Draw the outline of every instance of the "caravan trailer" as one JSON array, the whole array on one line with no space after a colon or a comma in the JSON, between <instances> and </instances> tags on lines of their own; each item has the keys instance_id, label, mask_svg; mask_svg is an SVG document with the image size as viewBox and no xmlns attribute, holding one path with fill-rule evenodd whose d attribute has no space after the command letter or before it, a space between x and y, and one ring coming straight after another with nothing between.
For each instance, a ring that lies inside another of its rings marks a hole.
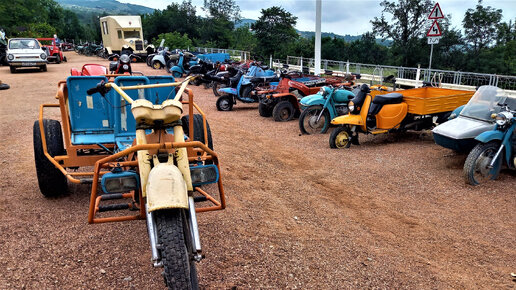
<instances>
[{"instance_id":1,"label":"caravan trailer","mask_svg":"<svg viewBox=\"0 0 516 290\"><path fill-rule=\"evenodd\" d=\"M143 30L141 24L141 20L140 16L108 16L100 18L100 24L103 44L108 54L110 55L114 53L119 54L123 51L127 51L145 58L149 54L154 52L154 45L146 45L146 42L143 37Z\"/></svg>"}]
</instances>

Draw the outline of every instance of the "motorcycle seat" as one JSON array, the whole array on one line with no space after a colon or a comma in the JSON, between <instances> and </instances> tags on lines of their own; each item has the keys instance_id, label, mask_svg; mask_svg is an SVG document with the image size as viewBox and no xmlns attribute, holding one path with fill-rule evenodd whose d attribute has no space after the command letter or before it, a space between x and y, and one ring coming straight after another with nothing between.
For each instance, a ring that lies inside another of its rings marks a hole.
<instances>
[{"instance_id":1,"label":"motorcycle seat","mask_svg":"<svg viewBox=\"0 0 516 290\"><path fill-rule=\"evenodd\" d=\"M373 100L372 103L375 104L383 105L390 104L397 104L401 103L403 99L403 95L399 93L388 93L390 94L380 95L376 95Z\"/></svg>"}]
</instances>

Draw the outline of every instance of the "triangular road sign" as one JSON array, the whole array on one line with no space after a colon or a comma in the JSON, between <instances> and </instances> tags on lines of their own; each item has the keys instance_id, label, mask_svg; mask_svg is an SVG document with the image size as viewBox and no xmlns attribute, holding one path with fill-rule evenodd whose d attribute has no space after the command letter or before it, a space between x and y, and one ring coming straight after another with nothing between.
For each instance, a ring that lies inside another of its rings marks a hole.
<instances>
[{"instance_id":1,"label":"triangular road sign","mask_svg":"<svg viewBox=\"0 0 516 290\"><path fill-rule=\"evenodd\" d=\"M432 25L428 31L427 34L428 37L439 36L443 35L442 34L441 30L438 24L437 20L434 20L433 24Z\"/></svg>"},{"instance_id":2,"label":"triangular road sign","mask_svg":"<svg viewBox=\"0 0 516 290\"><path fill-rule=\"evenodd\" d=\"M439 3L436 3L432 11L428 17L428 19L440 19L444 18L444 16L440 7Z\"/></svg>"}]
</instances>

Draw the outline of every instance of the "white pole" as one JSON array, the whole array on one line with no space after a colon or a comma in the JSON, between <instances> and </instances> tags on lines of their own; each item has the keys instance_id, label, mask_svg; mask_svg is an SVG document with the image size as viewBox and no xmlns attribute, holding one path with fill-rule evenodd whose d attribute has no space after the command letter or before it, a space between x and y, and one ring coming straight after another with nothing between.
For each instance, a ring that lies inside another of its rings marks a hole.
<instances>
[{"instance_id":1,"label":"white pole","mask_svg":"<svg viewBox=\"0 0 516 290\"><path fill-rule=\"evenodd\" d=\"M435 45L431 44L431 49L429 63L428 73L428 77L427 81L430 81L431 67L432 60L433 50L433 46Z\"/></svg>"},{"instance_id":2,"label":"white pole","mask_svg":"<svg viewBox=\"0 0 516 290\"><path fill-rule=\"evenodd\" d=\"M303 57L301 56L300 62L301 72L303 72Z\"/></svg>"},{"instance_id":3,"label":"white pole","mask_svg":"<svg viewBox=\"0 0 516 290\"><path fill-rule=\"evenodd\" d=\"M419 88L420 86L419 79L420 81L420 69L421 65L419 63L418 66L416 73L416 79L415 77L416 83L415 88Z\"/></svg>"},{"instance_id":4,"label":"white pole","mask_svg":"<svg viewBox=\"0 0 516 290\"><path fill-rule=\"evenodd\" d=\"M272 55L270 55L270 65L269 66L272 70L272 62L273 58L272 60Z\"/></svg>"},{"instance_id":5,"label":"white pole","mask_svg":"<svg viewBox=\"0 0 516 290\"><path fill-rule=\"evenodd\" d=\"M321 14L322 0L316 0L316 22L315 43L315 61L314 74L316 75L320 75L321 59Z\"/></svg>"}]
</instances>

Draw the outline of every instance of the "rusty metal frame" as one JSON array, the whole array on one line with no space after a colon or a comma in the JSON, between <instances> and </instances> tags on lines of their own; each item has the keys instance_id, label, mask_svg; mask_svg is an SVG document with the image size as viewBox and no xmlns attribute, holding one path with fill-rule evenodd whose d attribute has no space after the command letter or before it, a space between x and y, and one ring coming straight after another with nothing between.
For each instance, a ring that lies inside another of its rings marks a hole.
<instances>
[{"instance_id":1,"label":"rusty metal frame","mask_svg":"<svg viewBox=\"0 0 516 290\"><path fill-rule=\"evenodd\" d=\"M141 219L145 219L145 210L141 205L137 215L100 218L93 218L98 210L101 197L97 193L99 178L113 167L114 160L145 149L167 149L188 148L188 161L212 160L219 170L219 178L218 185L220 201L198 187L193 189L205 197L213 205L197 208L195 212L204 212L224 209L226 205L224 190L221 181L222 177L217 154L208 147L206 116L199 106L193 101L193 91L184 86L178 91L182 94L183 90L187 95L189 100L181 100L181 103L188 106L189 122L189 129L188 136L194 136L194 122L193 118L194 110L198 111L203 119L203 130L205 144L198 141L176 142L170 142L159 144L136 145L112 155L101 154L82 156L77 155L78 150L87 149L104 149L97 145L72 145L71 140L71 128L68 107L68 94L66 81L59 81L58 90L55 98L59 100L59 104L41 104L39 110L39 123L43 152L47 159L73 183L92 183L88 221L90 223L98 223ZM66 155L49 156L43 123L45 108L56 108L60 109ZM79 172L70 172L65 168L76 167L84 167L93 166L93 171ZM130 198L134 200L135 194L139 195L139 201L143 201L141 191L123 194L123 198ZM122 162L116 162L117 166L127 166L138 167L137 161L126 161ZM169 86L179 83L146 85L145 88ZM114 149L115 143L101 144L109 149ZM127 86L124 90L140 88L142 86ZM87 176L94 180L86 180Z\"/></svg>"}]
</instances>

